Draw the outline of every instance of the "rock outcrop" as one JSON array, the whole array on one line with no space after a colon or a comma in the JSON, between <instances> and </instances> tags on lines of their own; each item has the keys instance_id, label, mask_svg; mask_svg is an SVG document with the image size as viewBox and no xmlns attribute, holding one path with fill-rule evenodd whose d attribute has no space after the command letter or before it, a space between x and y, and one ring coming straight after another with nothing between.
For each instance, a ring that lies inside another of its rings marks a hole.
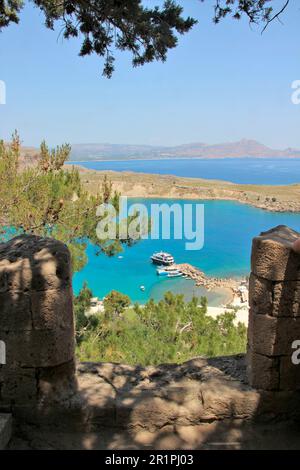
<instances>
[{"instance_id":1,"label":"rock outcrop","mask_svg":"<svg viewBox=\"0 0 300 470\"><path fill-rule=\"evenodd\" d=\"M53 239L26 235L17 237L6 243L0 245L0 339L5 345L5 363L0 366L0 406L10 408L15 406L30 408L40 402L49 398L49 394L59 395L61 389L65 391L73 386L75 381L74 342L74 331L70 253L65 245Z\"/></svg>"},{"instance_id":2,"label":"rock outcrop","mask_svg":"<svg viewBox=\"0 0 300 470\"><path fill-rule=\"evenodd\" d=\"M249 377L251 385L256 388L267 390L300 390L300 365L292 362L293 348L294 341L300 340L300 254L293 251L293 243L299 238L300 234L284 226L279 226L253 239L249 298L250 302L250 312L248 334Z\"/></svg>"}]
</instances>

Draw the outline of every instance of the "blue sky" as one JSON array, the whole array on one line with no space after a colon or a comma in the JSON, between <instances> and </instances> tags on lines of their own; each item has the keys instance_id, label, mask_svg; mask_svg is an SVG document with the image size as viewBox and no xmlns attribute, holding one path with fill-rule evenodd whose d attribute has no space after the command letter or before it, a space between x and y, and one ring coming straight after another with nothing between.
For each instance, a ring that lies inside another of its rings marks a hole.
<instances>
[{"instance_id":1,"label":"blue sky","mask_svg":"<svg viewBox=\"0 0 300 470\"><path fill-rule=\"evenodd\" d=\"M77 40L64 41L58 38L59 29L54 32L44 29L42 13L28 5L22 14L20 25L7 27L0 35L0 79L6 82L8 104L0 106L0 138L7 140L15 128L19 131L24 144L38 146L44 137L49 144L98 142L171 145L193 142L217 143L252 138L277 148L300 147L300 107L291 103L291 83L300 78L300 43L299 39L300 5L298 0L292 0L291 5L282 17L283 25L275 21L262 36L259 28L250 28L247 21L237 22L229 19L216 26L211 22L213 0L208 0L203 4L198 0L182 0L186 13L197 18L199 23L192 32L180 38L179 46L170 52L167 63L150 64L141 68L132 69L129 54L117 54L116 72L111 80L102 77L102 60L95 56L86 58L77 57L79 46ZM162 4L160 0L148 0L148 4ZM284 0L274 0L274 4L280 6Z\"/></svg>"}]
</instances>

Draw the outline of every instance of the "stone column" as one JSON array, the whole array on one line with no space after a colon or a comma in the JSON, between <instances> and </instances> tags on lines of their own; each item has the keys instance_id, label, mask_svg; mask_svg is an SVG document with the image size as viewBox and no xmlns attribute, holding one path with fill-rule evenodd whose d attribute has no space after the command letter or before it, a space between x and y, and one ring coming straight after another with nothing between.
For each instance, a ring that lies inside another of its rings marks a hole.
<instances>
[{"instance_id":1,"label":"stone column","mask_svg":"<svg viewBox=\"0 0 300 470\"><path fill-rule=\"evenodd\" d=\"M300 234L285 226L279 226L253 239L251 262L251 270L249 294L250 312L248 334L248 372L250 384L255 388L264 390L285 391L291 391L300 390L300 365L292 363L292 356L295 351L292 347L294 341L300 340L300 254L295 253L292 248L294 241L299 238Z\"/></svg>"},{"instance_id":2,"label":"stone column","mask_svg":"<svg viewBox=\"0 0 300 470\"><path fill-rule=\"evenodd\" d=\"M68 248L62 243L52 239L22 235L0 245L0 341L5 343L5 359L0 366L0 408L11 407L30 407L34 404L47 402L69 392L75 386L74 363L74 330L72 298L72 285L70 255Z\"/></svg>"}]
</instances>

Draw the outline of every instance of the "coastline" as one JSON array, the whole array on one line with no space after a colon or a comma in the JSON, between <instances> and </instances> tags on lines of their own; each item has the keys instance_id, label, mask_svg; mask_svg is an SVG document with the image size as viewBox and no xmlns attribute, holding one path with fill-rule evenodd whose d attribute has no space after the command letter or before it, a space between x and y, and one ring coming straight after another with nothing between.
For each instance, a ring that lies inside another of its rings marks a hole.
<instances>
[{"instance_id":1,"label":"coastline","mask_svg":"<svg viewBox=\"0 0 300 470\"><path fill-rule=\"evenodd\" d=\"M94 195L101 186L105 176L111 181L113 190L117 191L121 194L130 198L159 199L213 200L233 201L271 212L288 212L295 213L300 212L300 184L282 185L266 185L240 184L224 181L156 174L138 173L126 171L120 172L109 170L104 171L92 170L76 165L85 189ZM221 288L228 293L227 301L214 306L208 305L208 314L214 317L229 311L236 312L236 322L240 321L246 325L248 321L248 301L243 301L239 287L245 283L245 277L234 279L227 278L211 279L203 273L208 284L212 283L211 287L205 282L198 283L194 278L195 286L208 287L208 291L214 292Z\"/></svg>"},{"instance_id":2,"label":"coastline","mask_svg":"<svg viewBox=\"0 0 300 470\"><path fill-rule=\"evenodd\" d=\"M235 160L236 158L250 159L265 160L270 158L279 159L289 159L293 160L298 159L300 160L300 156L279 156L275 157L267 156L260 157L256 156L224 156L204 157L188 156L182 157L182 156L152 157L148 158L132 157L129 156L125 158L108 158L94 159L94 158L83 160L69 160L67 164L74 165L80 165L81 163L108 162L113 162L136 161L155 161L184 160L226 160L230 159Z\"/></svg>"},{"instance_id":3,"label":"coastline","mask_svg":"<svg viewBox=\"0 0 300 470\"><path fill-rule=\"evenodd\" d=\"M217 278L208 276L198 268L189 264L186 263L182 264L175 264L174 266L181 272L194 282L196 287L204 287L209 292L216 292L220 289L227 293L227 299L217 306L208 305L207 310L207 314L213 317L216 317L228 311L235 311L236 315L236 322L248 323L249 306L248 305L248 282L247 277L235 278Z\"/></svg>"},{"instance_id":4,"label":"coastline","mask_svg":"<svg viewBox=\"0 0 300 470\"><path fill-rule=\"evenodd\" d=\"M234 201L272 212L300 212L300 184L282 185L266 185L238 184L226 181L174 176L168 175L128 172L118 172L110 170L102 171L92 170L76 165L85 188L89 192L93 194L97 193L106 175L112 183L112 188L120 193L124 196L131 198L142 198L149 199L153 198L170 199L205 200L223 200ZM72 169L73 165L66 165L66 168Z\"/></svg>"}]
</instances>

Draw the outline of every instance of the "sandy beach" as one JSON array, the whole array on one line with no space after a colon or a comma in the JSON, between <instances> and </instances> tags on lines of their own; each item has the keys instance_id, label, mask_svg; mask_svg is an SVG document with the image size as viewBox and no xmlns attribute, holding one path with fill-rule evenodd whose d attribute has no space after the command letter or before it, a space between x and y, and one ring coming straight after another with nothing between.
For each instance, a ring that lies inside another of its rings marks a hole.
<instances>
[{"instance_id":1,"label":"sandy beach","mask_svg":"<svg viewBox=\"0 0 300 470\"><path fill-rule=\"evenodd\" d=\"M226 312L235 312L236 316L234 323L236 325L240 323L244 324L247 328L248 324L249 312L249 308L248 304L241 303L239 298L235 297L231 305L226 306L214 307L208 306L207 310L207 314L212 317L216 318Z\"/></svg>"}]
</instances>

